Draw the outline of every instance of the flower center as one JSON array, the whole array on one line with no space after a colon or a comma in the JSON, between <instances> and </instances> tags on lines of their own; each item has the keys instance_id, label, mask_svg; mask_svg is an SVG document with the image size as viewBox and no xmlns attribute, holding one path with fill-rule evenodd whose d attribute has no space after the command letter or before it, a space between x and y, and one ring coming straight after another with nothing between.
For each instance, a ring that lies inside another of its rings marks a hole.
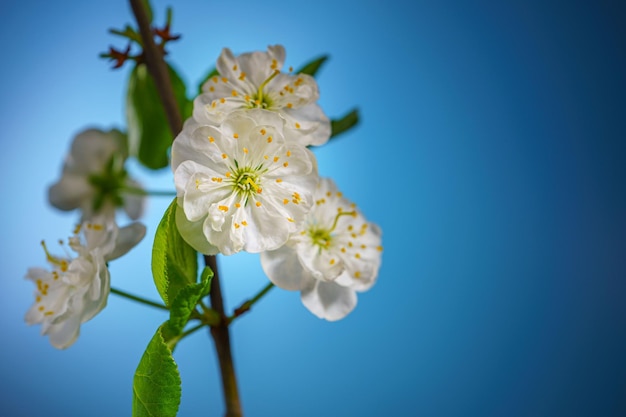
<instances>
[{"instance_id":1,"label":"flower center","mask_svg":"<svg viewBox=\"0 0 626 417\"><path fill-rule=\"evenodd\" d=\"M266 109L271 107L273 103L271 99L264 94L264 88L276 75L281 72L278 70L274 70L273 72L259 87L256 94L252 97L248 104L250 108L262 108Z\"/></svg>"},{"instance_id":2,"label":"flower center","mask_svg":"<svg viewBox=\"0 0 626 417\"><path fill-rule=\"evenodd\" d=\"M127 177L127 173L123 166L123 160L114 155L105 166L104 171L97 174L93 174L88 177L89 183L97 190L93 205L94 212L100 210L107 199L113 202L115 206L123 206L123 199L120 194L121 189L123 188Z\"/></svg>"},{"instance_id":3,"label":"flower center","mask_svg":"<svg viewBox=\"0 0 626 417\"><path fill-rule=\"evenodd\" d=\"M254 193L260 194L262 192L260 175L259 177L257 171L249 167L242 168L238 168L234 170L232 175L233 181L233 187L235 191L247 201L247 198Z\"/></svg>"},{"instance_id":4,"label":"flower center","mask_svg":"<svg viewBox=\"0 0 626 417\"><path fill-rule=\"evenodd\" d=\"M332 241L332 237L331 230L324 229L320 228L313 228L309 229L308 233L314 245L320 246L320 249L324 249L329 247Z\"/></svg>"},{"instance_id":5,"label":"flower center","mask_svg":"<svg viewBox=\"0 0 626 417\"><path fill-rule=\"evenodd\" d=\"M337 225L338 219L342 216L348 215L353 216L357 213L353 211L347 212L340 211L336 216L330 229L323 228L317 227L313 227L308 230L308 234L311 239L313 244L319 246L320 250L329 248L332 242L333 236L333 232Z\"/></svg>"},{"instance_id":6,"label":"flower center","mask_svg":"<svg viewBox=\"0 0 626 417\"><path fill-rule=\"evenodd\" d=\"M46 243L42 239L41 244L46 255L46 257L47 261L56 266L63 272L65 272L68 270L69 264L67 260L51 255L49 251L48 250Z\"/></svg>"}]
</instances>

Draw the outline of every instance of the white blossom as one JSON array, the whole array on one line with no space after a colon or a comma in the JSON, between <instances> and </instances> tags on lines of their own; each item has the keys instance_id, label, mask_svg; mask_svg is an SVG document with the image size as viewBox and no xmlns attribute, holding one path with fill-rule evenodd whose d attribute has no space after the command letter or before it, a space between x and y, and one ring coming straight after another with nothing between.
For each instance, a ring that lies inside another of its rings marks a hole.
<instances>
[{"instance_id":1,"label":"white blossom","mask_svg":"<svg viewBox=\"0 0 626 417\"><path fill-rule=\"evenodd\" d=\"M315 79L306 74L281 73L285 58L285 49L280 45L269 46L267 52L257 51L234 56L230 49L224 47L215 67L220 74L210 78L202 87L203 93L195 99L193 116L200 124L220 124L231 111L243 109L263 109L277 113L284 122L284 134L287 140L294 140L303 145L321 145L328 141L331 133L330 121L317 103L319 92Z\"/></svg>"},{"instance_id":2,"label":"white blossom","mask_svg":"<svg viewBox=\"0 0 626 417\"><path fill-rule=\"evenodd\" d=\"M82 131L76 135L71 145L70 151L65 159L60 179L49 188L49 201L56 208L67 211L78 209L82 211L82 219L87 220L99 215L104 214L113 219L115 207L123 207L127 215L134 220L139 218L142 214L144 206L144 198L136 193L128 192L129 189L141 192L141 187L138 182L128 177L124 164L128 156L126 140L123 134L117 130L104 131L91 128Z\"/></svg>"},{"instance_id":3,"label":"white blossom","mask_svg":"<svg viewBox=\"0 0 626 417\"><path fill-rule=\"evenodd\" d=\"M279 287L289 290L300 291L303 304L316 316L332 321L341 319L353 310L357 302L356 292L368 290L375 282L381 262L381 230L377 225L367 222L358 209L339 192L331 179L321 179L315 195L315 205L308 215L299 232L292 235L287 244L276 250L262 253L261 258L262 267L271 281Z\"/></svg>"},{"instance_id":4,"label":"white blossom","mask_svg":"<svg viewBox=\"0 0 626 417\"><path fill-rule=\"evenodd\" d=\"M172 146L172 166L177 193L178 209L176 213L176 221L180 234L193 248L202 253L212 255L218 253L229 255L243 250L256 253L281 247L313 206L313 193L318 180L316 160L314 156L306 147L284 140L283 125L279 116L275 113L257 109L231 113L219 127L203 125L192 119L188 120Z\"/></svg>"},{"instance_id":5,"label":"white blossom","mask_svg":"<svg viewBox=\"0 0 626 417\"><path fill-rule=\"evenodd\" d=\"M63 349L72 345L78 337L81 324L91 319L106 306L108 295L110 291L110 275L106 263L124 254L139 242L145 234L145 226L137 222L120 229L114 222L102 218L83 222L69 240L69 246L77 255L73 257L68 253L66 257L60 257L50 254L44 242L42 242L47 259L52 267L52 271L42 268L30 268L25 278L36 283L35 302L26 314L25 320L29 325L42 324L41 333L49 336L50 343L56 348Z\"/></svg>"}]
</instances>

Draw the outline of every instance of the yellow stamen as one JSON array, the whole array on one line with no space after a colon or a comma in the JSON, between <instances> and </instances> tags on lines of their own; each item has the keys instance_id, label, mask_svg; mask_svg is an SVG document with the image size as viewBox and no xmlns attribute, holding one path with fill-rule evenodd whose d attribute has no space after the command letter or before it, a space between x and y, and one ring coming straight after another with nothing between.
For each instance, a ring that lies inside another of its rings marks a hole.
<instances>
[{"instance_id":1,"label":"yellow stamen","mask_svg":"<svg viewBox=\"0 0 626 417\"><path fill-rule=\"evenodd\" d=\"M254 181L249 177L246 178L246 183L250 184L254 190L258 193L260 193L260 189Z\"/></svg>"}]
</instances>

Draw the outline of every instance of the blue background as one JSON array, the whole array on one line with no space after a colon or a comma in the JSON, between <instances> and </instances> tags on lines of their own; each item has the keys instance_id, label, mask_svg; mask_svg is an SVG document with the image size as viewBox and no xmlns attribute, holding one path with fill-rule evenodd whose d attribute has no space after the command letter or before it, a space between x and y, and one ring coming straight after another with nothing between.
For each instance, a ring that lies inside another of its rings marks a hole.
<instances>
[{"instance_id":1,"label":"blue background","mask_svg":"<svg viewBox=\"0 0 626 417\"><path fill-rule=\"evenodd\" d=\"M357 105L363 118L359 127L317 151L321 175L328 176L383 229L384 255L378 283L360 297L355 312L334 324L317 319L302 306L297 293L274 289L232 328L235 360L246 417L314 416L626 416L626 189L625 185L626 127L626 10L622 1L321 1L302 3L279 0L271 2L181 1L174 6L174 32L184 36L170 47L170 59L188 84L190 96L225 45L238 54L281 42L287 49L287 64L296 67L325 52L332 57L318 76L322 108L333 118ZM66 351L55 350L35 327L25 326L23 316L33 301L33 284L23 279L29 266L46 265L39 241L68 237L77 216L52 209L46 202L46 187L56 180L72 137L87 126L124 127L124 93L130 67L115 71L97 55L113 45L123 49L125 42L106 31L133 22L127 2L30 1L1 4L0 125L2 129L2 275L0 279L0 414L8 416L130 416L133 372L156 327L166 319L166 314L111 295L107 309L83 326L77 343ZM222 416L223 406L213 346L204 330L184 340L174 353L184 384L179 416ZM111 264L113 286L157 300L150 273L150 251L155 228L170 199L151 199L146 215L147 237L131 254ZM240 254L219 260L229 310L267 284L256 255ZM151 189L174 189L168 169L155 174L132 164L133 173ZM165 1L154 1L157 23L164 20Z\"/></svg>"}]
</instances>

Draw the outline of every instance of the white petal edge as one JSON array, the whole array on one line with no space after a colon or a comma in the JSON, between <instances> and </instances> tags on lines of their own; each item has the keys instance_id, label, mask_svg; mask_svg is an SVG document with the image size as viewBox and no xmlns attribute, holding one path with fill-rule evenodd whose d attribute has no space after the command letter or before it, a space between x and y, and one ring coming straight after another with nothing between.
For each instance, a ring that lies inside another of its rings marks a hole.
<instances>
[{"instance_id":1,"label":"white petal edge","mask_svg":"<svg viewBox=\"0 0 626 417\"><path fill-rule=\"evenodd\" d=\"M333 282L327 282L311 279L306 284L301 293L301 299L306 308L318 317L330 321L336 321L342 319L356 307L357 301L356 292L352 289L341 286Z\"/></svg>"},{"instance_id":2,"label":"white petal edge","mask_svg":"<svg viewBox=\"0 0 626 417\"><path fill-rule=\"evenodd\" d=\"M298 291L302 289L305 277L313 278L301 267L296 251L287 245L285 245L275 250L264 252L260 254L261 265L267 277L277 286L283 289L293 291Z\"/></svg>"}]
</instances>

